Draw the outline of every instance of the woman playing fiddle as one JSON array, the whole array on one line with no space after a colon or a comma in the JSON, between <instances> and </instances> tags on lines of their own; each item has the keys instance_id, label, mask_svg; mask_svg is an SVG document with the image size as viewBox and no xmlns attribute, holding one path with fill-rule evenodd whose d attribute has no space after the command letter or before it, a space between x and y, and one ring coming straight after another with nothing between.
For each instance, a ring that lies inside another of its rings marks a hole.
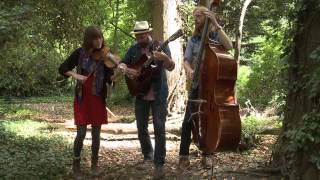
<instances>
[{"instance_id":1,"label":"woman playing fiddle","mask_svg":"<svg viewBox=\"0 0 320 180\"><path fill-rule=\"evenodd\" d=\"M84 179L80 167L80 156L83 145L84 137L85 139L88 124L91 124L92 128L91 135L92 133L92 144L91 148L92 152L91 161L91 171L92 175L97 176L102 172L98 167L98 155L100 144L100 133L102 124L107 124L106 97L106 83L111 83L111 79L113 74L113 68L110 63L106 63L106 59L114 59L115 57L110 53L108 48L106 48L102 31L98 27L90 26L85 29L82 47L77 49L59 66L59 73L66 77L73 77L77 82L75 91L74 106L74 122L77 127L77 133L75 138L73 151L74 155L73 162L73 171L75 179ZM72 70L76 67L76 72Z\"/></svg>"}]
</instances>

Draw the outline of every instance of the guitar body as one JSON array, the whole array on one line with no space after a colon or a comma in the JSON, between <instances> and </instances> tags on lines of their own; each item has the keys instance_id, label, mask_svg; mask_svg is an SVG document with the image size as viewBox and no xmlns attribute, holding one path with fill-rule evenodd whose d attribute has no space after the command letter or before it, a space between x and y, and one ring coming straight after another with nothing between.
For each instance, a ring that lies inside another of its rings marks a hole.
<instances>
[{"instance_id":1,"label":"guitar body","mask_svg":"<svg viewBox=\"0 0 320 180\"><path fill-rule=\"evenodd\" d=\"M144 63L148 60L148 58L144 53L137 62L126 66L128 66L128 68L131 68L139 72L140 74L137 78L133 79L131 79L127 76L125 77L128 88L129 91L132 96L137 96L145 94L148 92L151 86L151 81L155 76L159 75L160 71L160 67L158 66L154 67L152 66L144 67Z\"/></svg>"}]
</instances>

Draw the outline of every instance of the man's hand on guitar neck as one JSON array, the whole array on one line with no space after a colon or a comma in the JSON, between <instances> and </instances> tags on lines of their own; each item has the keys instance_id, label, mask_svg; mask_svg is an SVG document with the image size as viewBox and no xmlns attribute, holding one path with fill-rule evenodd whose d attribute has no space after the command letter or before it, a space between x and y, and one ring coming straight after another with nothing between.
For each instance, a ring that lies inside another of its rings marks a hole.
<instances>
[{"instance_id":1,"label":"man's hand on guitar neck","mask_svg":"<svg viewBox=\"0 0 320 180\"><path fill-rule=\"evenodd\" d=\"M156 60L161 61L168 61L169 58L165 53L157 51L153 51L153 55Z\"/></svg>"},{"instance_id":2,"label":"man's hand on guitar neck","mask_svg":"<svg viewBox=\"0 0 320 180\"><path fill-rule=\"evenodd\" d=\"M118 65L118 67L123 74L127 75L130 79L134 79L138 77L140 74L137 70L130 68L128 68L126 64L122 63Z\"/></svg>"}]
</instances>

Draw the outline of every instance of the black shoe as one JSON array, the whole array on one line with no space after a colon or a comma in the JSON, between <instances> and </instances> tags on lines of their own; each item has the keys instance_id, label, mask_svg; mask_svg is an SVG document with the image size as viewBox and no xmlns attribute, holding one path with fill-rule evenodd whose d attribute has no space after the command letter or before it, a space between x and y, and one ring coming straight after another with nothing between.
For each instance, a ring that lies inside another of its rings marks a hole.
<instances>
[{"instance_id":1,"label":"black shoe","mask_svg":"<svg viewBox=\"0 0 320 180\"><path fill-rule=\"evenodd\" d=\"M98 157L92 157L91 162L91 175L95 177L96 177L100 176L103 172L103 171L100 167L99 169L98 162Z\"/></svg>"},{"instance_id":2,"label":"black shoe","mask_svg":"<svg viewBox=\"0 0 320 180\"><path fill-rule=\"evenodd\" d=\"M81 161L80 157L75 157L73 160L73 164L72 168L73 174L73 179L78 180L83 180L84 178L84 176L81 170L80 165L80 161Z\"/></svg>"},{"instance_id":3,"label":"black shoe","mask_svg":"<svg viewBox=\"0 0 320 180\"><path fill-rule=\"evenodd\" d=\"M184 156L180 155L179 159L179 163L178 166L179 164L179 169L183 170L187 169L190 165L190 163L189 156L187 155Z\"/></svg>"},{"instance_id":4,"label":"black shoe","mask_svg":"<svg viewBox=\"0 0 320 180\"><path fill-rule=\"evenodd\" d=\"M145 159L146 160L142 160L144 161L142 162L138 164L137 163L136 169L139 170L145 170L152 169L153 165L153 160Z\"/></svg>"},{"instance_id":5,"label":"black shoe","mask_svg":"<svg viewBox=\"0 0 320 180\"><path fill-rule=\"evenodd\" d=\"M161 166L156 166L154 172L154 179L159 180L164 178L165 177L165 173L163 165L159 165Z\"/></svg>"},{"instance_id":6,"label":"black shoe","mask_svg":"<svg viewBox=\"0 0 320 180\"><path fill-rule=\"evenodd\" d=\"M211 156L202 156L201 159L201 163L202 167L206 169L210 169L212 167Z\"/></svg>"}]
</instances>

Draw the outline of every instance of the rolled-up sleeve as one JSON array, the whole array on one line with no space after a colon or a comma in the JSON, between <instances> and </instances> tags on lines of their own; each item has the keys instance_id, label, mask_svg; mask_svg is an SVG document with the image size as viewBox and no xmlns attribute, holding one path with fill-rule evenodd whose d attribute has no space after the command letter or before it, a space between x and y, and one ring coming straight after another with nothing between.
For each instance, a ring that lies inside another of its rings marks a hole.
<instances>
[{"instance_id":1,"label":"rolled-up sleeve","mask_svg":"<svg viewBox=\"0 0 320 180\"><path fill-rule=\"evenodd\" d=\"M191 37L188 41L186 49L184 55L184 60L190 62L191 64L192 60L193 45L192 39L191 41Z\"/></svg>"},{"instance_id":2,"label":"rolled-up sleeve","mask_svg":"<svg viewBox=\"0 0 320 180\"><path fill-rule=\"evenodd\" d=\"M80 54L80 52L81 48L76 49L63 63L62 63L59 68L59 73L66 78L68 78L68 77L65 73L72 70L78 65L78 61Z\"/></svg>"},{"instance_id":3,"label":"rolled-up sleeve","mask_svg":"<svg viewBox=\"0 0 320 180\"><path fill-rule=\"evenodd\" d=\"M120 62L121 63L130 64L132 60L133 56L134 46L133 44L126 53L125 55Z\"/></svg>"}]
</instances>

